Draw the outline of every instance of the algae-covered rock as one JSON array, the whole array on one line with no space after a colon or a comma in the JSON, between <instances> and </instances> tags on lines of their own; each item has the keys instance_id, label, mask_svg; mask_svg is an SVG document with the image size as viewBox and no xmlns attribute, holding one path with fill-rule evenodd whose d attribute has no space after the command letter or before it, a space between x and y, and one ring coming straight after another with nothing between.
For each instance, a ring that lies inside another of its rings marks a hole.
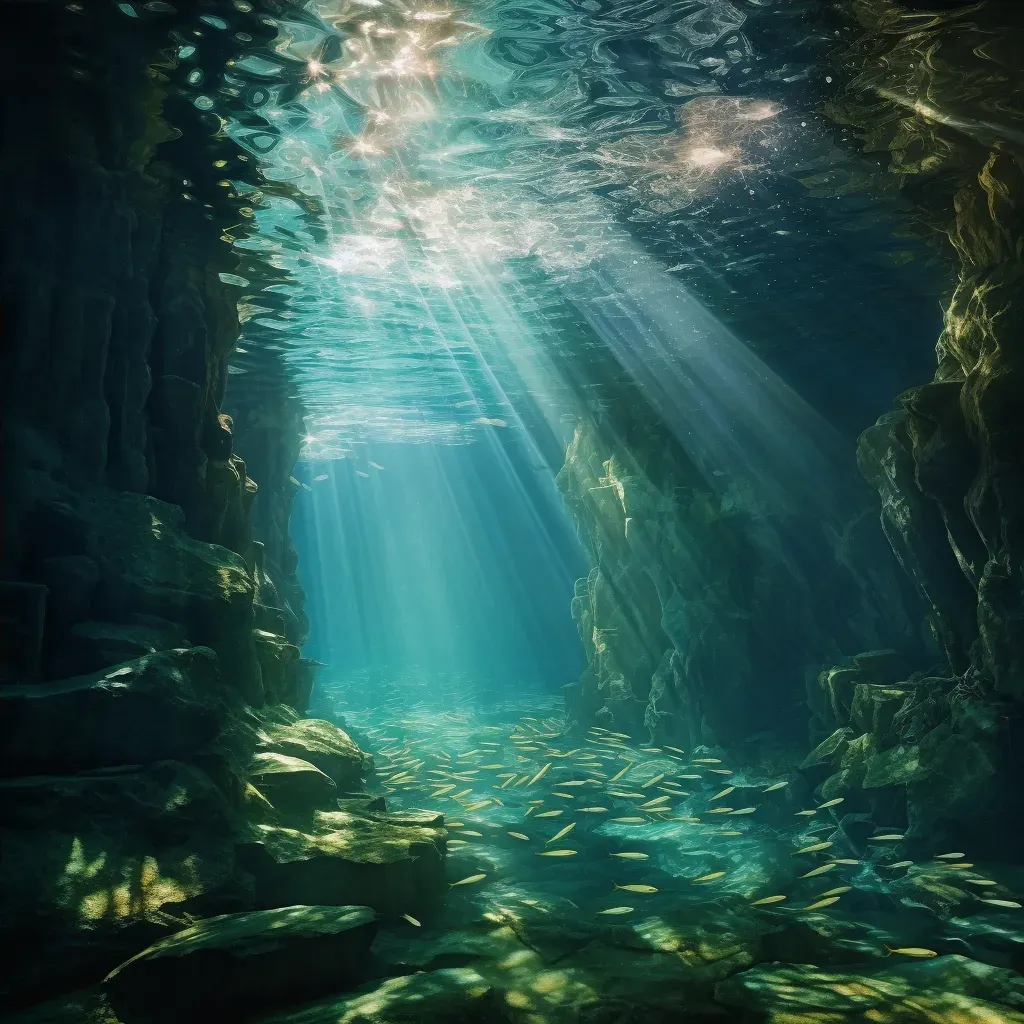
<instances>
[{"instance_id":1,"label":"algae-covered rock","mask_svg":"<svg viewBox=\"0 0 1024 1024\"><path fill-rule=\"evenodd\" d=\"M930 769L921 762L921 750L917 745L901 746L876 753L868 757L865 763L865 772L862 784L865 789L908 784L930 775Z\"/></svg>"},{"instance_id":2,"label":"algae-covered rock","mask_svg":"<svg viewBox=\"0 0 1024 1024\"><path fill-rule=\"evenodd\" d=\"M57 682L5 688L0 694L0 745L4 751L0 772L22 774L69 771L185 757L215 737L232 704L232 694L222 685L217 656L207 647L195 647L152 654L104 671Z\"/></svg>"},{"instance_id":3,"label":"algae-covered rock","mask_svg":"<svg viewBox=\"0 0 1024 1024\"><path fill-rule=\"evenodd\" d=\"M472 968L461 967L401 976L374 983L350 994L272 1016L259 1018L259 1024L409 1024L488 1024L509 1019L500 1000L488 982Z\"/></svg>"},{"instance_id":4,"label":"algae-covered rock","mask_svg":"<svg viewBox=\"0 0 1024 1024\"><path fill-rule=\"evenodd\" d=\"M260 751L271 751L306 761L331 778L341 791L359 788L364 776L372 764L372 759L357 746L346 733L329 722L323 720L298 718L291 721L269 721L264 717L259 744Z\"/></svg>"},{"instance_id":5,"label":"algae-covered rock","mask_svg":"<svg viewBox=\"0 0 1024 1024\"><path fill-rule=\"evenodd\" d=\"M359 901L386 917L429 912L441 903L446 887L443 866L445 846L443 830L390 822L384 814L368 817L344 811L319 813L316 817L316 834L265 824L249 825L239 846L239 860L254 877L256 905L262 907L301 904L344 905Z\"/></svg>"},{"instance_id":6,"label":"algae-covered rock","mask_svg":"<svg viewBox=\"0 0 1024 1024\"><path fill-rule=\"evenodd\" d=\"M224 1013L226 1019L240 1019L246 1012L349 988L365 980L369 969L369 949L377 927L374 912L365 906L293 906L276 909L212 917L162 939L115 969L104 982L112 1006L127 1021L138 1019L180 1022L191 1019L212 1019Z\"/></svg>"},{"instance_id":7,"label":"algae-covered rock","mask_svg":"<svg viewBox=\"0 0 1024 1024\"><path fill-rule=\"evenodd\" d=\"M845 728L840 728L816 746L807 756L799 767L804 770L819 764L837 760L842 754L847 744L854 734L852 730Z\"/></svg>"},{"instance_id":8,"label":"algae-covered rock","mask_svg":"<svg viewBox=\"0 0 1024 1024\"><path fill-rule=\"evenodd\" d=\"M1023 1024L1024 984L1015 972L982 964L961 956L945 956L926 961L899 963L889 967L858 970L825 970L813 965L762 964L718 984L715 997L723 1005L765 1014L769 1022L804 1024L826 1020L831 1024L866 1024L883 1019L898 1024L933 1024L937 1021L984 1021L988 1024Z\"/></svg>"},{"instance_id":9,"label":"algae-covered rock","mask_svg":"<svg viewBox=\"0 0 1024 1024\"><path fill-rule=\"evenodd\" d=\"M332 779L310 763L299 758L272 752L257 752L252 758L248 775L250 783L265 796L276 809L289 814L311 814L315 808L331 805L337 794L337 789Z\"/></svg>"},{"instance_id":10,"label":"algae-covered rock","mask_svg":"<svg viewBox=\"0 0 1024 1024\"><path fill-rule=\"evenodd\" d=\"M0 781L0 937L7 954L1 985L13 992L53 992L63 985L88 984L140 948L178 927L185 912L221 912L246 897L233 889L234 841L230 810L220 790L196 767L176 762L158 762L142 768L111 768L67 776L36 776Z\"/></svg>"},{"instance_id":11,"label":"algae-covered rock","mask_svg":"<svg viewBox=\"0 0 1024 1024\"><path fill-rule=\"evenodd\" d=\"M183 630L174 623L159 624L155 617L151 622L130 624L88 621L78 623L70 629L61 660L78 673L89 673L164 650L191 647Z\"/></svg>"},{"instance_id":12,"label":"algae-covered rock","mask_svg":"<svg viewBox=\"0 0 1024 1024\"><path fill-rule=\"evenodd\" d=\"M300 650L283 636L264 629L254 629L252 634L255 651L260 665L263 684L268 700L286 703L295 690L292 677L300 660Z\"/></svg>"}]
</instances>

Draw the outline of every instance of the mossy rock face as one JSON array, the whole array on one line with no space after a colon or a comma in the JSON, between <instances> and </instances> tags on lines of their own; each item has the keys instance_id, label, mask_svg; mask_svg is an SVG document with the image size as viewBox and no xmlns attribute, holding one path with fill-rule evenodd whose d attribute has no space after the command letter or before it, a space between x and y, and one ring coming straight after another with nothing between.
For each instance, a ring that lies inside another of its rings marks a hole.
<instances>
[{"instance_id":1,"label":"mossy rock face","mask_svg":"<svg viewBox=\"0 0 1024 1024\"><path fill-rule=\"evenodd\" d=\"M867 758L865 765L865 772L862 784L865 789L908 784L919 780L931 774L930 769L922 763L920 748L916 745L904 746L900 746L874 754Z\"/></svg>"},{"instance_id":2,"label":"mossy rock face","mask_svg":"<svg viewBox=\"0 0 1024 1024\"><path fill-rule=\"evenodd\" d=\"M234 840L231 811L219 789L196 767L176 762L158 762L142 768L113 768L67 776L38 776L0 781L0 939L7 953L1 986L12 994L44 994L90 983L138 949L179 928L186 913L220 913L247 897L233 891Z\"/></svg>"},{"instance_id":3,"label":"mossy rock face","mask_svg":"<svg viewBox=\"0 0 1024 1024\"><path fill-rule=\"evenodd\" d=\"M337 788L331 778L307 761L280 753L263 751L254 754L248 770L249 783L253 786L281 813L293 815L309 815L317 808L331 805L336 798Z\"/></svg>"},{"instance_id":4,"label":"mossy rock face","mask_svg":"<svg viewBox=\"0 0 1024 1024\"><path fill-rule=\"evenodd\" d=\"M67 638L66 662L74 667L75 672L93 672L165 650L191 646L182 630L172 623L128 624L87 621L78 623L72 627Z\"/></svg>"},{"instance_id":5,"label":"mossy rock face","mask_svg":"<svg viewBox=\"0 0 1024 1024\"><path fill-rule=\"evenodd\" d=\"M0 694L0 746L5 751L0 772L24 774L73 771L186 757L215 737L237 698L222 685L216 654L204 646L152 654L98 673L50 683L5 688Z\"/></svg>"},{"instance_id":6,"label":"mossy rock face","mask_svg":"<svg viewBox=\"0 0 1024 1024\"><path fill-rule=\"evenodd\" d=\"M251 1009L284 1004L299 999L354 987L369 976L370 948L377 927L374 911L362 906L294 906L262 911L216 916L162 939L111 972L104 982L111 1004L126 1023L135 1020L181 1021L191 1019L241 1019Z\"/></svg>"},{"instance_id":7,"label":"mossy rock face","mask_svg":"<svg viewBox=\"0 0 1024 1024\"><path fill-rule=\"evenodd\" d=\"M716 999L726 1006L763 1014L774 1024L818 1024L826 1020L831 1024L862 1024L881 1019L905 1024L929 1024L936 1021L984 1021L988 1024L1024 1024L1024 982L1016 972L979 963L962 956L945 956L923 961L897 963L888 967L829 971L813 965L761 965L721 982L716 989Z\"/></svg>"},{"instance_id":8,"label":"mossy rock face","mask_svg":"<svg viewBox=\"0 0 1024 1024\"><path fill-rule=\"evenodd\" d=\"M841 728L834 732L811 751L800 765L800 769L807 769L823 763L836 762L842 755L849 741L854 734L849 728Z\"/></svg>"},{"instance_id":9,"label":"mossy rock face","mask_svg":"<svg viewBox=\"0 0 1024 1024\"><path fill-rule=\"evenodd\" d=\"M257 907L299 904L346 905L358 901L375 909L382 917L395 918L406 912L415 915L429 912L441 904L447 887L444 872L445 833L440 829L391 822L385 814L370 817L343 811L317 813L313 833L267 824L249 824L239 844L239 862L254 876Z\"/></svg>"},{"instance_id":10,"label":"mossy rock face","mask_svg":"<svg viewBox=\"0 0 1024 1024\"><path fill-rule=\"evenodd\" d=\"M332 779L340 791L358 790L366 773L372 765L372 759L359 748L346 733L329 722L317 719L296 718L292 721L265 721L261 731L260 750L271 751L301 759L313 765Z\"/></svg>"},{"instance_id":11,"label":"mossy rock face","mask_svg":"<svg viewBox=\"0 0 1024 1024\"><path fill-rule=\"evenodd\" d=\"M97 492L39 505L34 514L33 528L42 547L58 534L71 554L88 556L95 563L97 578L90 605L96 619L110 623L132 623L141 615L177 624L191 643L211 647L224 658L224 676L251 704L262 705L264 697L251 637L255 587L242 557L227 548L193 539L186 531L182 509L144 494L125 492Z\"/></svg>"},{"instance_id":12,"label":"mossy rock face","mask_svg":"<svg viewBox=\"0 0 1024 1024\"><path fill-rule=\"evenodd\" d=\"M374 983L350 994L277 1015L260 1018L259 1024L418 1024L487 1024L511 1019L490 984L472 968L462 967L401 976Z\"/></svg>"}]
</instances>

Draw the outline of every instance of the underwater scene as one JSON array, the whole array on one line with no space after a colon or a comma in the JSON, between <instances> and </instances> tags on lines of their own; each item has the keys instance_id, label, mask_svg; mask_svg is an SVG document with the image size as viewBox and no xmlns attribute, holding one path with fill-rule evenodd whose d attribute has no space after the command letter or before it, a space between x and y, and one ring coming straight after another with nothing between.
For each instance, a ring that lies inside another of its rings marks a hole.
<instances>
[{"instance_id":1,"label":"underwater scene","mask_svg":"<svg viewBox=\"0 0 1024 1024\"><path fill-rule=\"evenodd\" d=\"M0 430L0 1020L23 1024L1024 1024L1024 2L969 0L9 0L1 5Z\"/></svg>"}]
</instances>

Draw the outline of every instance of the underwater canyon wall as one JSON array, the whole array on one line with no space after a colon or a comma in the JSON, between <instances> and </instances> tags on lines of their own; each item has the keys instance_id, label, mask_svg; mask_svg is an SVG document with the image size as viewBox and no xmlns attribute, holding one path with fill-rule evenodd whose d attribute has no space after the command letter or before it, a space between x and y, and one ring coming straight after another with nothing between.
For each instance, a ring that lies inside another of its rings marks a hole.
<instances>
[{"instance_id":1,"label":"underwater canyon wall","mask_svg":"<svg viewBox=\"0 0 1024 1024\"><path fill-rule=\"evenodd\" d=\"M193 962L278 927L284 944L320 935L338 953L362 964L374 928L372 912L336 920L321 905L363 904L384 915L428 905L443 892L443 840L434 820L393 819L361 792L370 759L335 725L300 717L311 692L313 666L299 658L307 627L287 530L301 417L282 382L232 397L236 423L223 412L227 360L239 336L237 258L229 243L244 232L262 181L214 115L183 99L174 84L199 70L212 85L229 72L242 42L199 21L213 6L185 4L132 21L117 6L8 4L1 32L3 134L0 284L3 402L0 732L0 937L6 952L0 999L4 1011L62 995L61 1018L81 1020L104 998L133 1020L197 1018L216 1006L234 1013L254 993L269 1006L294 987L306 993L338 979L290 975L212 975L209 989L195 983ZM250 37L277 31L254 11L245 26ZM124 961L172 935L169 955L160 946L102 978ZM200 41L199 67L179 59Z\"/></svg>"},{"instance_id":2,"label":"underwater canyon wall","mask_svg":"<svg viewBox=\"0 0 1024 1024\"><path fill-rule=\"evenodd\" d=\"M723 497L688 461L670 437L581 420L558 479L595 568L578 586L573 610L588 657L589 671L567 691L577 719L629 730L646 724L655 742L706 743L736 748L765 728L806 733L817 746L801 767L824 798L846 797L848 807L903 826L922 848L970 835L974 847L1008 843L999 822L1023 810L1017 787L1005 785L1021 771L1022 614L1024 610L1024 438L1022 434L1022 245L1024 178L1019 4L953 4L936 14L925 4L862 0L838 11L843 43L834 68L847 82L826 113L857 136L866 155L884 157L868 185L878 194L897 195L916 211L916 231L932 237L958 279L946 313L934 379L899 396L896 409L861 434L856 463L882 504L859 498L847 522L818 522L813 515L767 516L741 494ZM878 554L873 521L877 517L902 572ZM920 640L925 626L935 647Z\"/></svg>"}]
</instances>

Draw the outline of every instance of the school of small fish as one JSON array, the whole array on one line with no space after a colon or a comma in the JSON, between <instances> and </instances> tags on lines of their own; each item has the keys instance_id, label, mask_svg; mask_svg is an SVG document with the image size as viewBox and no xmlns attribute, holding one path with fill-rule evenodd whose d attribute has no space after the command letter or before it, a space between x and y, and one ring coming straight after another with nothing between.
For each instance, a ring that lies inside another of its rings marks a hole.
<instances>
[{"instance_id":1,"label":"school of small fish","mask_svg":"<svg viewBox=\"0 0 1024 1024\"><path fill-rule=\"evenodd\" d=\"M782 802L774 809L808 821L794 826L792 860L807 866L793 875L794 885L853 868L854 877L822 892L751 894L744 901L753 908L793 907L788 914L818 913L837 907L846 894L857 891L855 877L873 851L903 842L905 833L878 829L865 839L861 857L836 857L837 838L820 837L823 829L838 828L836 810L845 800L840 796L793 812L788 780L748 782L716 757L691 757L679 746L638 746L629 735L594 726L581 737L566 736L562 719L527 716L508 730L489 725L475 731L494 735L463 751L450 750L431 737L405 738L372 728L379 783L385 796L412 797L452 816L444 824L456 835L447 840L449 851L472 854L470 839L493 843L506 836L517 844L530 844L536 857L557 860L575 858L590 847L592 826L602 821L627 826L633 839L618 842L642 848L645 826L668 821L703 831L712 843L749 834L739 829L712 830L708 816L756 816L762 805L756 801L738 808L721 803L728 797L745 793ZM607 849L608 862L634 866L641 878L613 880L610 891L664 899L670 891L645 879L664 877L650 874L651 853L641 848ZM986 891L1000 883L971 875L972 865L962 852L935 853L929 863L948 886L960 882ZM489 823L478 815L482 810L521 807L522 825L484 833ZM728 866L675 881L695 888L733 884ZM1019 901L985 891L963 896L999 910L1023 909ZM885 956L930 957L938 952L920 947L885 946ZM494 875L480 869L449 884L453 889L480 885ZM597 906L592 911L599 916L626 916L639 909L633 906ZM924 870L915 860L882 861L875 868ZM728 786L712 789L714 776L730 776ZM543 824L560 818L567 823L552 830ZM410 924L421 927L417 919L403 915ZM551 864L550 871L573 870ZM543 910L536 900L520 900ZM600 801L584 805L587 795ZM571 834L578 842L564 846Z\"/></svg>"}]
</instances>

